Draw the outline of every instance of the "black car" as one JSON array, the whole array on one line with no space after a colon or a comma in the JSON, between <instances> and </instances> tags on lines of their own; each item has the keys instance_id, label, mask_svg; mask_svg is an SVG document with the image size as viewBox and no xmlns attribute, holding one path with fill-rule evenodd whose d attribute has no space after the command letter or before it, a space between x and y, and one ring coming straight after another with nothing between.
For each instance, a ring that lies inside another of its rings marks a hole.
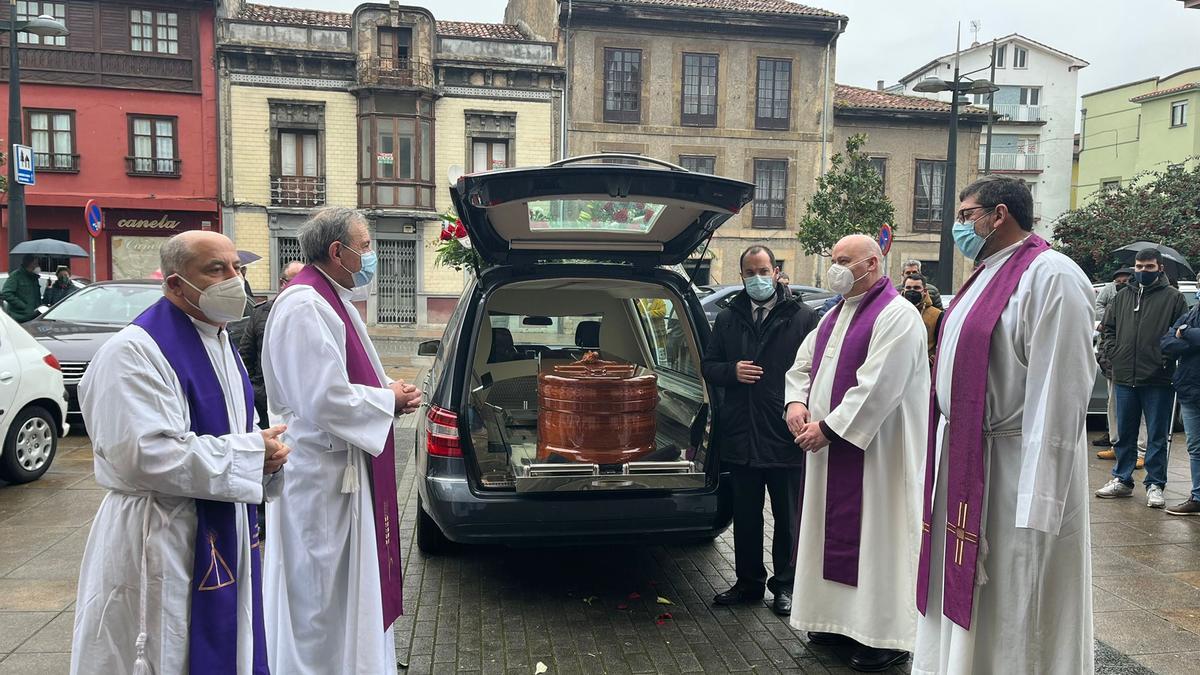
<instances>
[{"instance_id":1,"label":"black car","mask_svg":"<svg viewBox=\"0 0 1200 675\"><path fill-rule=\"evenodd\" d=\"M698 289L702 306L710 324L715 321L717 314L728 306L733 299L743 288L741 284L725 285L703 286ZM813 309L817 309L824 304L826 300L837 295L830 290L817 287L795 284L790 284L789 288L795 297Z\"/></svg>"},{"instance_id":2,"label":"black car","mask_svg":"<svg viewBox=\"0 0 1200 675\"><path fill-rule=\"evenodd\" d=\"M420 353L436 356L424 388L427 403L415 431L419 502L416 539L423 552L441 552L449 542L519 544L600 543L612 540L712 540L728 527L732 516L728 485L710 442L715 417L714 389L700 374L700 359L711 328L688 279L667 267L681 262L753 198L753 184L684 170L590 163L578 158L545 167L505 170L463 176L451 189L452 199L485 266L469 280L441 340L421 344ZM548 460L540 455L538 373L556 363L569 364L589 351L656 375L658 398L652 453L638 460L607 464Z\"/></svg>"}]
</instances>

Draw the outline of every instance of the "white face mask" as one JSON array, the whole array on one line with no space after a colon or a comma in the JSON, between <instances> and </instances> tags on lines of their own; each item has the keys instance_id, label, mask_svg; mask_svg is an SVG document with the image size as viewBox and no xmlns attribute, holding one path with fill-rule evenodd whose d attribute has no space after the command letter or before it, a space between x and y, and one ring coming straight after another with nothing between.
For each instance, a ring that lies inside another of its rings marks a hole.
<instances>
[{"instance_id":1,"label":"white face mask","mask_svg":"<svg viewBox=\"0 0 1200 675\"><path fill-rule=\"evenodd\" d=\"M839 295L844 296L851 292L854 284L869 273L865 273L858 277L854 277L851 268L869 259L863 259L845 266L835 263L828 268L826 276L828 288Z\"/></svg>"},{"instance_id":2,"label":"white face mask","mask_svg":"<svg viewBox=\"0 0 1200 675\"><path fill-rule=\"evenodd\" d=\"M199 304L189 303L201 312L211 321L217 323L226 323L241 319L245 311L246 298L243 280L239 275L214 284L202 290L181 275L176 274L179 278L200 293Z\"/></svg>"}]
</instances>

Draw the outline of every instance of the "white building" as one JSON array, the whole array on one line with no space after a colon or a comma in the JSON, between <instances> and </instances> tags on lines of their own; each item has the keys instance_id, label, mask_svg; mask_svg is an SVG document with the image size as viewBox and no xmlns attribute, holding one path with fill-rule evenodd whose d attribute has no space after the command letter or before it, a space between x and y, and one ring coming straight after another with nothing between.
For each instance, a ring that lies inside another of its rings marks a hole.
<instances>
[{"instance_id":1,"label":"white building","mask_svg":"<svg viewBox=\"0 0 1200 675\"><path fill-rule=\"evenodd\" d=\"M992 129L990 162L992 173L1011 175L1026 180L1033 194L1036 231L1043 236L1053 235L1053 221L1070 208L1072 177L1073 136L1075 129L1078 71L1089 64L1083 60L1017 34L996 39L996 60L995 83L1001 89L994 94L997 122ZM912 88L928 76L950 81L954 72L954 53L933 60L901 78L889 91L949 100L950 93L922 94ZM975 44L961 51L959 70L974 79L988 79L993 45L991 41ZM984 170L988 153L986 127L980 145L980 172ZM987 95L975 95L971 103L986 107L989 103Z\"/></svg>"}]
</instances>

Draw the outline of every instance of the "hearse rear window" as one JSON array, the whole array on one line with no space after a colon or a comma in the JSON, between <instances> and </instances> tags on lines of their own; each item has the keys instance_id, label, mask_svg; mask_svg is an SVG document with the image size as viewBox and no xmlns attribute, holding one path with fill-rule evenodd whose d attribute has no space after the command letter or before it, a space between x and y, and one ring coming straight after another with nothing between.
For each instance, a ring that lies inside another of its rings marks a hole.
<instances>
[{"instance_id":1,"label":"hearse rear window","mask_svg":"<svg viewBox=\"0 0 1200 675\"><path fill-rule=\"evenodd\" d=\"M567 231L581 231L598 230L635 232L645 234L651 230L657 220L666 209L666 205L639 201L564 199L535 201L528 202L530 231L562 230Z\"/></svg>"}]
</instances>

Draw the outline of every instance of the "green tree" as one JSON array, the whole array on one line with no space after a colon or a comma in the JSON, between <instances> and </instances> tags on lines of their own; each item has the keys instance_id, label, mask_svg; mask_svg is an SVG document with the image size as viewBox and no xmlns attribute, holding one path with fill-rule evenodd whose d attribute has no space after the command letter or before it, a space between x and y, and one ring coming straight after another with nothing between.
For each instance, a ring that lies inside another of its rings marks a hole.
<instances>
[{"instance_id":1,"label":"green tree","mask_svg":"<svg viewBox=\"0 0 1200 675\"><path fill-rule=\"evenodd\" d=\"M1091 278L1106 281L1114 270L1121 266L1113 251L1139 240L1171 246L1188 258L1195 268L1200 261L1200 157L1193 157L1166 170L1143 172L1120 187L1095 193L1086 205L1063 214L1055 223L1056 248L1076 262Z\"/></svg>"},{"instance_id":2,"label":"green tree","mask_svg":"<svg viewBox=\"0 0 1200 675\"><path fill-rule=\"evenodd\" d=\"M830 170L817 179L817 190L809 200L797 235L806 253L826 255L838 240L852 234L866 234L874 237L884 223L893 223L894 207L886 194L882 177L872 165L868 156L861 151L867 140L866 134L856 134L847 139L845 152L833 155Z\"/></svg>"}]
</instances>

